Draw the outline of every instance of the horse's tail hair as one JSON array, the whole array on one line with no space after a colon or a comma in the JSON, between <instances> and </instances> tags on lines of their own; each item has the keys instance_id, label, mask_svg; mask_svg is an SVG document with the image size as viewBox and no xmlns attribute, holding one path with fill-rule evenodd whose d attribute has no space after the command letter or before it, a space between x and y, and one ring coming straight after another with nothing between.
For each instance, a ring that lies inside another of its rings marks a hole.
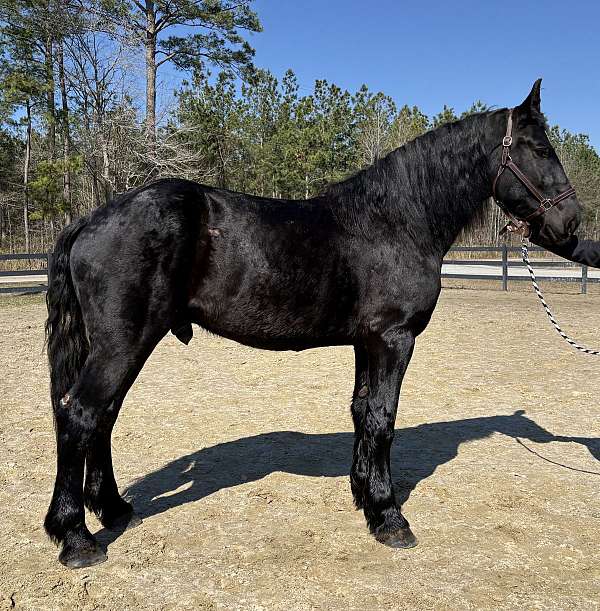
<instances>
[{"instance_id":1,"label":"horse's tail hair","mask_svg":"<svg viewBox=\"0 0 600 611\"><path fill-rule=\"evenodd\" d=\"M87 218L82 218L67 226L58 237L48 271L48 288L46 296L48 315L45 327L50 374L51 400L54 412L58 407L60 401L74 383L88 355L89 347L85 326L80 306L72 280L70 264L70 255L72 247L79 233L87 225Z\"/></svg>"}]
</instances>

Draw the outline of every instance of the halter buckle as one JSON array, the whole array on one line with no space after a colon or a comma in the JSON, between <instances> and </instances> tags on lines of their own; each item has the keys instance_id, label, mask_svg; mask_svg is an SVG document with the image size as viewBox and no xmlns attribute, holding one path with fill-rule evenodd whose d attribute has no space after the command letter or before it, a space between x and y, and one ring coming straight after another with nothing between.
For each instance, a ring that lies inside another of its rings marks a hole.
<instances>
[{"instance_id":1,"label":"halter buckle","mask_svg":"<svg viewBox=\"0 0 600 611\"><path fill-rule=\"evenodd\" d=\"M508 224L503 227L499 233L500 237L508 233L520 234L523 239L528 237L531 233L531 229L529 223L520 220L512 217Z\"/></svg>"},{"instance_id":2,"label":"halter buckle","mask_svg":"<svg viewBox=\"0 0 600 611\"><path fill-rule=\"evenodd\" d=\"M502 141L502 146L506 148L510 147L512 144L513 140L512 135L508 135L510 136L505 136Z\"/></svg>"},{"instance_id":3,"label":"halter buckle","mask_svg":"<svg viewBox=\"0 0 600 611\"><path fill-rule=\"evenodd\" d=\"M548 211L549 210L553 207L554 204L549 198L545 199L540 203L540 207L543 208L544 211Z\"/></svg>"}]
</instances>

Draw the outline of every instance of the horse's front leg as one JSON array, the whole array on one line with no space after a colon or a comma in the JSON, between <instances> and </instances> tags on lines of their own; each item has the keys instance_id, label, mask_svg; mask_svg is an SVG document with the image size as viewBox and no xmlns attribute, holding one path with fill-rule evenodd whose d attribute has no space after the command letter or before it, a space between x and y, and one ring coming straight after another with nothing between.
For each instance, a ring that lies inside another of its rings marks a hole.
<instances>
[{"instance_id":1,"label":"horse's front leg","mask_svg":"<svg viewBox=\"0 0 600 611\"><path fill-rule=\"evenodd\" d=\"M412 354L414 346L414 334L408 330L401 328L392 328L375 337L370 337L367 346L369 369L369 382L367 406L363 425L362 448L367 468L367 479L363 489L363 506L368 525L377 540L392 547L413 547L417 543L407 521L402 515L394 497L390 468L390 450L394 434L394 427L401 383Z\"/></svg>"},{"instance_id":2,"label":"horse's front leg","mask_svg":"<svg viewBox=\"0 0 600 611\"><path fill-rule=\"evenodd\" d=\"M354 349L355 357L355 380L351 407L351 411L355 430L354 440L353 459L350 477L351 488L356 508L361 510L364 506L363 495L368 473L366 458L363 446L364 420L368 403L368 354L366 348L362 345L355 345Z\"/></svg>"}]
</instances>

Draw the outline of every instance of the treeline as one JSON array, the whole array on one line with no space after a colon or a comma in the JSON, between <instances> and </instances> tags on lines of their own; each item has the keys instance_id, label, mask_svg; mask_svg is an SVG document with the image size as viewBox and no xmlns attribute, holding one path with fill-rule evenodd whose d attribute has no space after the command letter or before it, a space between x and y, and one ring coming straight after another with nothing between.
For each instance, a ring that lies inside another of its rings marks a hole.
<instances>
[{"instance_id":1,"label":"treeline","mask_svg":"<svg viewBox=\"0 0 600 611\"><path fill-rule=\"evenodd\" d=\"M310 93L301 93L294 73L289 70L279 82L270 72L253 67L253 50L245 39L247 31L260 31L260 23L249 1L203 0L175 0L140 3L135 0L0 0L0 251L48 250L61 227L121 192L161 176L179 176L227 188L273 197L305 198L319 192L328 182L340 179L442 123L460 118L452 108L444 107L439 114L429 118L418 107L401 106L383 92L370 92L365 85L353 94L320 79ZM549 134L586 208L585 233L596 238L600 229L600 159L584 135L573 135L554 126ZM165 105L156 106L161 70L167 62L190 75ZM504 218L491 206L483 223L460 238L463 242L494 243ZM487 109L479 101L459 116ZM135 90L143 79L146 94Z\"/></svg>"}]
</instances>

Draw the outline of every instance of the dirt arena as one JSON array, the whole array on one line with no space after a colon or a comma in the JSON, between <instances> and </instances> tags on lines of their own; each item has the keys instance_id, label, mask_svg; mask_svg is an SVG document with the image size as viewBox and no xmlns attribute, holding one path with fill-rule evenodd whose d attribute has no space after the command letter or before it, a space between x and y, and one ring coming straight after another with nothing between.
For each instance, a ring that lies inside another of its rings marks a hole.
<instances>
[{"instance_id":1,"label":"dirt arena","mask_svg":"<svg viewBox=\"0 0 600 611\"><path fill-rule=\"evenodd\" d=\"M420 544L413 550L392 550L376 543L366 529L362 514L353 509L348 480L352 443L349 403L354 359L350 348L321 349L298 353L269 353L246 348L198 331L188 348L169 335L154 353L127 399L112 441L118 482L145 521L141 527L119 534L106 531L90 516L87 524L109 551L107 563L73 572L62 567L41 525L50 496L54 473L54 440L47 394L47 364L42 350L44 310L42 298L0 298L0 609L600 609L600 359L573 352L551 328L533 293L445 289L430 327L420 338L403 387L392 459L395 487ZM600 346L600 295L553 294L548 297L563 325L581 341Z\"/></svg>"}]
</instances>

